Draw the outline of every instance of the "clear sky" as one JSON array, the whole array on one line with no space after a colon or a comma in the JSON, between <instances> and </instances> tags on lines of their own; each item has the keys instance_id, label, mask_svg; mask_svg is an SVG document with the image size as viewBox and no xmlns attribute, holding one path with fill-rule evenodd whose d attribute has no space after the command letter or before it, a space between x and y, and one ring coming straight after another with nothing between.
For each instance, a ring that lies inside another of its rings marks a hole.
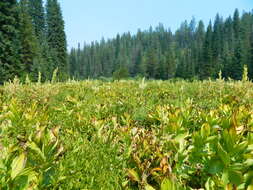
<instances>
[{"instance_id":1,"label":"clear sky","mask_svg":"<svg viewBox=\"0 0 253 190\"><path fill-rule=\"evenodd\" d=\"M224 17L226 17L233 14L235 8L239 8L240 14L243 10L248 11L253 10L253 0L59 0L61 5L65 22L65 28L67 36L68 48L77 47L78 41L82 44L85 42L90 43L91 41L100 40L103 36L105 39L115 37L117 33L121 34L130 31L133 35L139 28L143 30L147 29L151 26L156 26L160 23L163 23L166 28L170 28L173 32L179 27L182 21L189 20L194 16L197 20L202 19L207 24L209 20L214 18L217 12Z\"/></svg>"}]
</instances>

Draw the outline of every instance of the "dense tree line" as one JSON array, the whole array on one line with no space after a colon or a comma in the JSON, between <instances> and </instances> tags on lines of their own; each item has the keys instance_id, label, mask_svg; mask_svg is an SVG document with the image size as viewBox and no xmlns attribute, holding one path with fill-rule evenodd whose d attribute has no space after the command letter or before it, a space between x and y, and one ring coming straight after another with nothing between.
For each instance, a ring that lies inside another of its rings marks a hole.
<instances>
[{"instance_id":1,"label":"dense tree line","mask_svg":"<svg viewBox=\"0 0 253 190\"><path fill-rule=\"evenodd\" d=\"M45 8L42 0L1 0L0 3L0 83L12 79L16 76L24 78L28 75L31 79L35 79L40 71L44 80L51 78L54 69L58 68L61 79L67 76L67 61L66 38L64 30L64 23L61 11L60 6L57 0L47 0Z\"/></svg>"},{"instance_id":2,"label":"dense tree line","mask_svg":"<svg viewBox=\"0 0 253 190\"><path fill-rule=\"evenodd\" d=\"M118 35L114 38L106 41L103 39L99 42L93 42L90 44L84 44L84 47L73 48L69 55L69 71L71 76L79 79L118 76L118 75L135 77L140 76L157 79L168 79L178 77L188 79L197 78L201 79L212 78L216 78L220 70L224 78L241 79L243 66L247 64L249 71L249 77L253 79L253 12L245 12L240 16L239 11L236 9L233 16L225 19L217 14L213 23L211 21L206 28L202 20L197 23L193 18L190 23L186 21L182 23L179 29L174 33L169 29L165 29L161 23L154 30L151 26L149 30L143 31L139 30L134 36L129 33Z\"/></svg>"},{"instance_id":3,"label":"dense tree line","mask_svg":"<svg viewBox=\"0 0 253 190\"><path fill-rule=\"evenodd\" d=\"M27 75L32 79L36 80L40 71L44 80L50 79L54 70L58 67L59 78L64 79L70 76L78 79L108 77L134 77L138 76L156 79L168 79L178 77L186 79L200 78L198 79L216 78L221 70L223 78L241 79L243 66L247 65L249 72L249 78L253 79L253 12L244 12L241 16L237 8L232 16L224 19L217 14L213 23L211 21L206 28L202 20L197 23L194 18L189 23L186 21L182 23L179 29L174 32L160 24L155 28L150 27L148 30L143 31L139 30L136 34L132 35L128 32L107 40L103 39L99 42L95 41L90 44L78 45L78 48L72 48L68 55L66 47L66 36L64 30L64 23L60 6L57 0L47 0L45 6L42 0L2 0L0 3L0 84L17 76L24 80Z\"/></svg>"}]
</instances>

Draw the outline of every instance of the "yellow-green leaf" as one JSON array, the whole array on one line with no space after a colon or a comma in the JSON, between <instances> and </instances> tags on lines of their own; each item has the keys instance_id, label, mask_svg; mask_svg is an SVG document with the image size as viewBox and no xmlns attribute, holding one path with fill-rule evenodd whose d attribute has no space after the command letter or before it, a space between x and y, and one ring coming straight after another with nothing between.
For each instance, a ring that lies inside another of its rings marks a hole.
<instances>
[{"instance_id":1,"label":"yellow-green leaf","mask_svg":"<svg viewBox=\"0 0 253 190\"><path fill-rule=\"evenodd\" d=\"M161 190L174 190L175 188L174 184L171 180L166 178L166 179L163 180L161 184Z\"/></svg>"},{"instance_id":2,"label":"yellow-green leaf","mask_svg":"<svg viewBox=\"0 0 253 190\"><path fill-rule=\"evenodd\" d=\"M230 163L230 158L228 154L223 148L220 144L219 142L217 147L218 149L218 154L220 158L227 167Z\"/></svg>"},{"instance_id":3,"label":"yellow-green leaf","mask_svg":"<svg viewBox=\"0 0 253 190\"><path fill-rule=\"evenodd\" d=\"M28 147L39 155L44 162L46 159L45 155L43 153L40 149L36 144L37 143L31 142L28 144Z\"/></svg>"},{"instance_id":4,"label":"yellow-green leaf","mask_svg":"<svg viewBox=\"0 0 253 190\"><path fill-rule=\"evenodd\" d=\"M145 186L145 190L154 190L156 189L152 187L152 186L148 184L146 185Z\"/></svg>"},{"instance_id":5,"label":"yellow-green leaf","mask_svg":"<svg viewBox=\"0 0 253 190\"><path fill-rule=\"evenodd\" d=\"M140 182L140 178L137 172L132 169L129 169L127 170L129 178L134 181L139 182Z\"/></svg>"},{"instance_id":6,"label":"yellow-green leaf","mask_svg":"<svg viewBox=\"0 0 253 190\"><path fill-rule=\"evenodd\" d=\"M19 175L25 167L26 159L26 155L27 154L23 153L22 154L15 158L12 163L11 166L12 169L11 174L11 178L13 179Z\"/></svg>"}]
</instances>

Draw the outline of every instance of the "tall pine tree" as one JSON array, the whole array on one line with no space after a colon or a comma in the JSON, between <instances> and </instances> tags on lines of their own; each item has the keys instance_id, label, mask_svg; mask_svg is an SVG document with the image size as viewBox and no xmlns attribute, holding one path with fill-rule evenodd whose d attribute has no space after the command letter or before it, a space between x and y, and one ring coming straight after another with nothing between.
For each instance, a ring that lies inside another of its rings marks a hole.
<instances>
[{"instance_id":1,"label":"tall pine tree","mask_svg":"<svg viewBox=\"0 0 253 190\"><path fill-rule=\"evenodd\" d=\"M35 69L35 73L41 72L44 80L46 79L50 79L54 68L53 62L52 58L53 56L50 51L47 40L46 25L46 17L44 8L43 4L43 0L29 0L29 10L30 16L31 16L35 34L39 43L38 49L39 53L39 58L36 63Z\"/></svg>"},{"instance_id":2,"label":"tall pine tree","mask_svg":"<svg viewBox=\"0 0 253 190\"><path fill-rule=\"evenodd\" d=\"M19 59L19 52L20 46L18 38L18 31L19 27L18 16L18 9L16 0L3 0L5 1L0 1L0 14L1 12L0 21L0 84L9 79L12 79L15 75L19 75L19 73L21 69L21 67Z\"/></svg>"},{"instance_id":3,"label":"tall pine tree","mask_svg":"<svg viewBox=\"0 0 253 190\"><path fill-rule=\"evenodd\" d=\"M211 20L208 26L206 34L205 41L203 45L203 62L201 66L201 71L200 73L201 79L205 79L213 76L213 59L212 42L212 25Z\"/></svg>"},{"instance_id":4,"label":"tall pine tree","mask_svg":"<svg viewBox=\"0 0 253 190\"><path fill-rule=\"evenodd\" d=\"M243 50L242 43L241 28L240 17L238 9L236 9L234 13L233 20L233 25L235 41L234 48L234 53L232 67L233 68L231 77L234 79L238 80L241 79L243 71L242 53Z\"/></svg>"},{"instance_id":5,"label":"tall pine tree","mask_svg":"<svg viewBox=\"0 0 253 190\"><path fill-rule=\"evenodd\" d=\"M66 35L64 29L64 23L62 14L60 6L57 0L47 0L46 10L47 14L47 19L46 17L47 25L47 38L50 50L52 52L52 56L54 60L54 67L59 69L60 77L62 79L67 77L68 66L67 65L67 52Z\"/></svg>"},{"instance_id":6,"label":"tall pine tree","mask_svg":"<svg viewBox=\"0 0 253 190\"><path fill-rule=\"evenodd\" d=\"M20 34L20 38L21 48L20 52L22 68L21 77L25 77L26 74L34 74L34 70L35 64L39 56L38 47L38 43L35 34L31 18L28 11L28 0L21 0L19 4L20 9L20 31L19 29Z\"/></svg>"},{"instance_id":7,"label":"tall pine tree","mask_svg":"<svg viewBox=\"0 0 253 190\"><path fill-rule=\"evenodd\" d=\"M44 41L45 39L46 30L45 19L45 13L43 5L43 1L41 0L29 0L29 13L32 19L33 24L35 33L40 43Z\"/></svg>"}]
</instances>

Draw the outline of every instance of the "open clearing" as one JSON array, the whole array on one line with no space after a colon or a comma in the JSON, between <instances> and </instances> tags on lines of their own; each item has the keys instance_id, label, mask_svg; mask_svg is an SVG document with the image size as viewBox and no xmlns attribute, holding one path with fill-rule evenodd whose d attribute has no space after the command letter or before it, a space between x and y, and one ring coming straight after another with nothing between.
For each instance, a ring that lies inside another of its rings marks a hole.
<instances>
[{"instance_id":1,"label":"open clearing","mask_svg":"<svg viewBox=\"0 0 253 190\"><path fill-rule=\"evenodd\" d=\"M231 82L218 81L190 82L181 81L173 82L134 80L113 82L91 81L76 82L72 81L64 83L31 84L21 85L17 81L0 88L0 189L24 189L28 187L32 189L109 189L160 189L164 190L179 189L243 189L251 188L253 177L252 169L253 165L253 83L245 81Z\"/></svg>"}]
</instances>

